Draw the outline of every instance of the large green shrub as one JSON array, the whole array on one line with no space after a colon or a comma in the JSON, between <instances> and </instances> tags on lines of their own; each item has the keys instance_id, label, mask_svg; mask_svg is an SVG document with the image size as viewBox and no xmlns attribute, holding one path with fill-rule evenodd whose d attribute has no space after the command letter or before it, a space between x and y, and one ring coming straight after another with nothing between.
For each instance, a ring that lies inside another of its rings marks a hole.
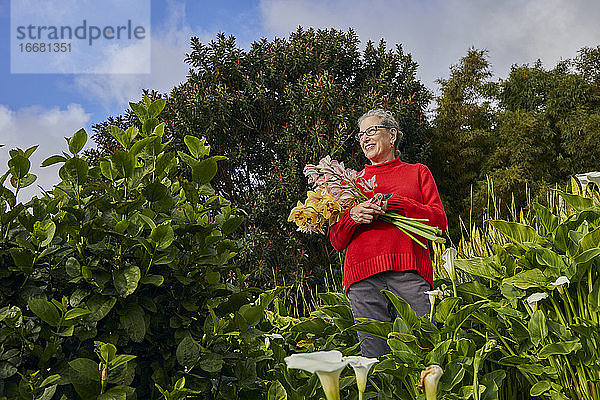
<instances>
[{"instance_id":1,"label":"large green shrub","mask_svg":"<svg viewBox=\"0 0 600 400\"><path fill-rule=\"evenodd\" d=\"M121 147L91 166L80 153L88 137L83 129L68 138L68 152L48 158L43 166L59 163L61 181L52 192L23 204L17 203L15 193L36 179L29 172L29 157L35 149L10 151L9 169L0 182L11 184L15 191L0 185L0 397L28 399L99 399L160 398L180 398L190 389L210 398L230 398L251 397L265 386L257 374L266 359L262 334L255 328L276 292L258 293L244 283L246 277L230 263L239 246L229 236L244 220L224 197L217 195L210 185L223 156L212 156L206 140L191 136L184 137L185 150L174 152L164 135L164 125L157 118L165 106L165 100L150 101L147 97L144 104L131 104L142 128L109 126L108 130Z\"/></svg>"}]
</instances>

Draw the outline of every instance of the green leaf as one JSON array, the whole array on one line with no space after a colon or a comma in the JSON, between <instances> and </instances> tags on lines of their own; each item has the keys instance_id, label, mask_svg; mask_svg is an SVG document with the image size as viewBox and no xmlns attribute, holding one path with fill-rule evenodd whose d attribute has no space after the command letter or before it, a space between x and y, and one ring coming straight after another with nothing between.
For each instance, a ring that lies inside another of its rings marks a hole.
<instances>
[{"instance_id":1,"label":"green leaf","mask_svg":"<svg viewBox=\"0 0 600 400\"><path fill-rule=\"evenodd\" d=\"M120 127L113 125L108 125L107 129L110 135L114 137L124 149L127 149L128 145L128 144L125 133Z\"/></svg>"},{"instance_id":2,"label":"green leaf","mask_svg":"<svg viewBox=\"0 0 600 400\"><path fill-rule=\"evenodd\" d=\"M28 158L36 151L39 146L40 145L35 145L29 148L24 152L24 156L27 158Z\"/></svg>"},{"instance_id":3,"label":"green leaf","mask_svg":"<svg viewBox=\"0 0 600 400\"><path fill-rule=\"evenodd\" d=\"M112 165L115 169L120 177L128 178L132 176L134 169L136 165L136 157L126 151L118 150L111 156Z\"/></svg>"},{"instance_id":4,"label":"green leaf","mask_svg":"<svg viewBox=\"0 0 600 400\"><path fill-rule=\"evenodd\" d=\"M87 315L91 313L89 310L80 308L72 308L65 313L64 318L66 320L70 320L76 318L80 316Z\"/></svg>"},{"instance_id":5,"label":"green leaf","mask_svg":"<svg viewBox=\"0 0 600 400\"><path fill-rule=\"evenodd\" d=\"M142 129L143 133L147 136L152 134L154 130L159 124L160 122L155 118L150 118L143 122Z\"/></svg>"},{"instance_id":6,"label":"green leaf","mask_svg":"<svg viewBox=\"0 0 600 400\"><path fill-rule=\"evenodd\" d=\"M111 362L114 358L116 354L117 350L115 346L113 344L109 343L105 343L100 346L100 356L101 360L105 363L107 363Z\"/></svg>"},{"instance_id":7,"label":"green leaf","mask_svg":"<svg viewBox=\"0 0 600 400\"><path fill-rule=\"evenodd\" d=\"M84 358L78 358L69 362L69 366L80 374L88 379L95 381L101 381L101 376L98 364L90 359Z\"/></svg>"},{"instance_id":8,"label":"green leaf","mask_svg":"<svg viewBox=\"0 0 600 400\"><path fill-rule=\"evenodd\" d=\"M493 259L491 258L482 258L460 259L455 259L454 262L455 268L459 269L472 275L479 276L488 279L497 280L505 275L504 273L496 269L493 263Z\"/></svg>"},{"instance_id":9,"label":"green leaf","mask_svg":"<svg viewBox=\"0 0 600 400\"><path fill-rule=\"evenodd\" d=\"M120 318L121 324L129 336L133 341L138 343L142 342L145 336L146 332L146 327L144 317L144 311L139 305L134 303L131 303L126 306L125 313Z\"/></svg>"},{"instance_id":10,"label":"green leaf","mask_svg":"<svg viewBox=\"0 0 600 400\"><path fill-rule=\"evenodd\" d=\"M533 396L539 396L551 389L551 383L548 381L539 381L532 386L530 390L530 395Z\"/></svg>"},{"instance_id":11,"label":"green leaf","mask_svg":"<svg viewBox=\"0 0 600 400\"><path fill-rule=\"evenodd\" d=\"M156 125L153 130L152 135L157 135L155 136L161 137L164 135L165 125L164 123L159 123L161 124Z\"/></svg>"},{"instance_id":12,"label":"green leaf","mask_svg":"<svg viewBox=\"0 0 600 400\"><path fill-rule=\"evenodd\" d=\"M553 233L558 226L559 222L559 218L551 213L546 207L538 203L534 203L533 206L534 209L538 218L548 233Z\"/></svg>"},{"instance_id":13,"label":"green leaf","mask_svg":"<svg viewBox=\"0 0 600 400\"><path fill-rule=\"evenodd\" d=\"M569 341L553 343L547 345L542 348L538 354L538 358L547 358L553 355L565 355L582 348L582 346L578 339L573 341Z\"/></svg>"},{"instance_id":14,"label":"green leaf","mask_svg":"<svg viewBox=\"0 0 600 400\"><path fill-rule=\"evenodd\" d=\"M224 237L232 233L244 222L245 218L243 217L231 217L224 222L221 228L221 231Z\"/></svg>"},{"instance_id":15,"label":"green leaf","mask_svg":"<svg viewBox=\"0 0 600 400\"><path fill-rule=\"evenodd\" d=\"M591 249L600 247L600 226L584 236L579 242L579 252L584 252Z\"/></svg>"},{"instance_id":16,"label":"green leaf","mask_svg":"<svg viewBox=\"0 0 600 400\"><path fill-rule=\"evenodd\" d=\"M444 361L446 358L449 350L452 343L452 338L437 344L433 350L428 354L425 360L425 364L428 365L435 364L440 365L444 365Z\"/></svg>"},{"instance_id":17,"label":"green leaf","mask_svg":"<svg viewBox=\"0 0 600 400\"><path fill-rule=\"evenodd\" d=\"M41 395L35 397L35 400L52 400L56 391L57 386L56 384L45 388Z\"/></svg>"},{"instance_id":18,"label":"green leaf","mask_svg":"<svg viewBox=\"0 0 600 400\"><path fill-rule=\"evenodd\" d=\"M73 157L68 160L65 163L60 169L59 172L60 177L65 181L72 183L74 185L83 185L87 179L89 169L88 165L86 161L78 157Z\"/></svg>"},{"instance_id":19,"label":"green leaf","mask_svg":"<svg viewBox=\"0 0 600 400\"><path fill-rule=\"evenodd\" d=\"M595 313L599 311L600 309L600 278L598 278L594 283L591 292L589 293L588 300L588 306L590 309L590 311Z\"/></svg>"},{"instance_id":20,"label":"green leaf","mask_svg":"<svg viewBox=\"0 0 600 400\"><path fill-rule=\"evenodd\" d=\"M536 346L540 344L548 335L548 329L546 323L546 318L544 313L540 310L536 310L528 324L528 328L530 333L532 343Z\"/></svg>"},{"instance_id":21,"label":"green leaf","mask_svg":"<svg viewBox=\"0 0 600 400\"><path fill-rule=\"evenodd\" d=\"M109 365L110 369L114 369L136 358L136 356L134 355L126 355L122 354L115 357L111 360Z\"/></svg>"},{"instance_id":22,"label":"green leaf","mask_svg":"<svg viewBox=\"0 0 600 400\"><path fill-rule=\"evenodd\" d=\"M127 128L124 133L125 140L127 141L127 148L129 151L129 147L134 139L138 136L139 132L138 128L134 126L130 126L132 127Z\"/></svg>"},{"instance_id":23,"label":"green leaf","mask_svg":"<svg viewBox=\"0 0 600 400\"><path fill-rule=\"evenodd\" d=\"M20 181L12 176L10 181L12 186L15 188L19 187L21 189L29 186L34 183L37 178L37 176L33 174L28 173Z\"/></svg>"},{"instance_id":24,"label":"green leaf","mask_svg":"<svg viewBox=\"0 0 600 400\"><path fill-rule=\"evenodd\" d=\"M267 400L287 400L287 393L285 389L281 383L279 381L275 380L276 381L273 381L269 387L267 395Z\"/></svg>"},{"instance_id":25,"label":"green leaf","mask_svg":"<svg viewBox=\"0 0 600 400\"><path fill-rule=\"evenodd\" d=\"M151 284L155 286L161 286L164 281L164 277L161 275L148 275L144 277L139 281L143 284Z\"/></svg>"},{"instance_id":26,"label":"green leaf","mask_svg":"<svg viewBox=\"0 0 600 400\"><path fill-rule=\"evenodd\" d=\"M192 180L199 184L205 184L211 181L217 172L217 165L216 161L212 158L208 158L199 162L198 164L192 167Z\"/></svg>"},{"instance_id":27,"label":"green leaf","mask_svg":"<svg viewBox=\"0 0 600 400\"><path fill-rule=\"evenodd\" d=\"M161 98L156 100L152 102L148 108L148 114L150 118L154 118L158 116L162 111L164 108L166 104L166 100Z\"/></svg>"},{"instance_id":28,"label":"green leaf","mask_svg":"<svg viewBox=\"0 0 600 400\"><path fill-rule=\"evenodd\" d=\"M99 295L93 295L86 301L86 305L87 305L91 312L90 316L90 320L95 321L99 321L103 319L110 311L113 307L117 301L117 297L106 297Z\"/></svg>"},{"instance_id":29,"label":"green leaf","mask_svg":"<svg viewBox=\"0 0 600 400\"><path fill-rule=\"evenodd\" d=\"M205 145L206 140L204 137L202 140L195 136L187 135L184 138L184 142L190 153L197 161L208 155L210 148Z\"/></svg>"},{"instance_id":30,"label":"green leaf","mask_svg":"<svg viewBox=\"0 0 600 400\"><path fill-rule=\"evenodd\" d=\"M61 376L58 374L53 374L55 375L51 375L44 379L40 385L40 387L44 387L53 383L61 379Z\"/></svg>"},{"instance_id":31,"label":"green leaf","mask_svg":"<svg viewBox=\"0 0 600 400\"><path fill-rule=\"evenodd\" d=\"M150 236L150 240L155 244L158 250L165 250L171 245L174 240L174 233L173 229L169 223L164 224L160 225L153 229Z\"/></svg>"},{"instance_id":32,"label":"green leaf","mask_svg":"<svg viewBox=\"0 0 600 400\"><path fill-rule=\"evenodd\" d=\"M127 266L113 271L113 282L115 286L116 292L122 297L126 297L135 292L137 288L141 275L139 267L135 266Z\"/></svg>"},{"instance_id":33,"label":"green leaf","mask_svg":"<svg viewBox=\"0 0 600 400\"><path fill-rule=\"evenodd\" d=\"M460 299L456 297L449 297L444 299L436 306L434 317L435 321L440 323L444 323L447 319L452 313L456 305L459 303Z\"/></svg>"},{"instance_id":34,"label":"green leaf","mask_svg":"<svg viewBox=\"0 0 600 400\"><path fill-rule=\"evenodd\" d=\"M147 200L151 202L155 202L161 199L166 196L169 192L168 188L163 184L159 182L152 182L142 190L142 193Z\"/></svg>"},{"instance_id":35,"label":"green leaf","mask_svg":"<svg viewBox=\"0 0 600 400\"><path fill-rule=\"evenodd\" d=\"M8 362L4 361L0 361L0 379L5 379L10 377L16 374L18 370L15 366Z\"/></svg>"},{"instance_id":36,"label":"green leaf","mask_svg":"<svg viewBox=\"0 0 600 400\"><path fill-rule=\"evenodd\" d=\"M505 278L502 282L503 285L509 284L514 286L520 289L536 288L541 289L547 289L551 288L551 283L548 279L539 269L535 268L537 269L527 270L519 273L511 277Z\"/></svg>"},{"instance_id":37,"label":"green leaf","mask_svg":"<svg viewBox=\"0 0 600 400\"><path fill-rule=\"evenodd\" d=\"M100 160L100 169L103 176L112 181L113 181L118 178L118 171L114 168L112 163L110 161L106 160L102 160L101 162Z\"/></svg>"},{"instance_id":38,"label":"green leaf","mask_svg":"<svg viewBox=\"0 0 600 400\"><path fill-rule=\"evenodd\" d=\"M582 211L593 208L593 200L591 199L576 195L571 194L558 190L557 192L565 201L567 203L573 207L576 211Z\"/></svg>"},{"instance_id":39,"label":"green leaf","mask_svg":"<svg viewBox=\"0 0 600 400\"><path fill-rule=\"evenodd\" d=\"M65 162L68 160L64 157L59 155L54 155L44 160L41 165L42 167L46 167L60 162Z\"/></svg>"},{"instance_id":40,"label":"green leaf","mask_svg":"<svg viewBox=\"0 0 600 400\"><path fill-rule=\"evenodd\" d=\"M111 388L102 394L101 394L95 399L98 400L126 400L128 391L126 387L122 386L117 386Z\"/></svg>"},{"instance_id":41,"label":"green leaf","mask_svg":"<svg viewBox=\"0 0 600 400\"><path fill-rule=\"evenodd\" d=\"M21 179L25 177L29 171L30 167L30 161L22 155L18 154L11 158L8 162L8 166L12 175L16 179Z\"/></svg>"},{"instance_id":42,"label":"green leaf","mask_svg":"<svg viewBox=\"0 0 600 400\"><path fill-rule=\"evenodd\" d=\"M490 225L499 231L514 242L519 244L523 244L529 242L535 242L541 240L534 228L529 226L518 223L499 220L489 220Z\"/></svg>"},{"instance_id":43,"label":"green leaf","mask_svg":"<svg viewBox=\"0 0 600 400\"><path fill-rule=\"evenodd\" d=\"M145 137L145 138L138 140L132 145L130 150L128 151L134 156L139 154L148 144L154 140L154 138L152 137Z\"/></svg>"},{"instance_id":44,"label":"green leaf","mask_svg":"<svg viewBox=\"0 0 600 400\"><path fill-rule=\"evenodd\" d=\"M67 139L68 143L69 151L75 156L85 145L87 141L87 135L86 131L82 128L77 131L71 138Z\"/></svg>"},{"instance_id":45,"label":"green leaf","mask_svg":"<svg viewBox=\"0 0 600 400\"><path fill-rule=\"evenodd\" d=\"M40 242L40 246L44 247L48 246L54 237L56 229L56 226L53 221L49 220L43 221L36 221L34 224L33 236Z\"/></svg>"},{"instance_id":46,"label":"green leaf","mask_svg":"<svg viewBox=\"0 0 600 400\"><path fill-rule=\"evenodd\" d=\"M217 373L223 368L224 361L221 355L214 353L210 353L208 354L204 354L200 359L197 365L203 370L210 373Z\"/></svg>"},{"instance_id":47,"label":"green leaf","mask_svg":"<svg viewBox=\"0 0 600 400\"><path fill-rule=\"evenodd\" d=\"M381 291L386 295L391 302L394 307L397 311L399 315L406 323L408 327L412 329L417 323L418 319L415 312L406 301L397 296L393 293L387 290Z\"/></svg>"},{"instance_id":48,"label":"green leaf","mask_svg":"<svg viewBox=\"0 0 600 400\"><path fill-rule=\"evenodd\" d=\"M148 113L147 108L143 105L136 103L130 102L129 104L131 108L138 117L141 122L144 122L148 117Z\"/></svg>"},{"instance_id":49,"label":"green leaf","mask_svg":"<svg viewBox=\"0 0 600 400\"><path fill-rule=\"evenodd\" d=\"M179 344L176 351L176 357L180 365L184 367L189 369L193 367L200 358L200 346L192 337L186 336Z\"/></svg>"},{"instance_id":50,"label":"green leaf","mask_svg":"<svg viewBox=\"0 0 600 400\"><path fill-rule=\"evenodd\" d=\"M59 313L55 305L48 301L43 299L30 299L28 302L28 306L32 312L45 322L52 326L58 326L59 321L60 317Z\"/></svg>"},{"instance_id":51,"label":"green leaf","mask_svg":"<svg viewBox=\"0 0 600 400\"><path fill-rule=\"evenodd\" d=\"M367 318L357 318L358 323L347 329L349 330L356 331L367 333L381 338L387 340L389 333L392 332L393 326L392 322L384 322L371 319ZM310 332L316 334L324 331L324 327L320 330L313 330ZM293 327L292 330L295 331L298 324Z\"/></svg>"}]
</instances>

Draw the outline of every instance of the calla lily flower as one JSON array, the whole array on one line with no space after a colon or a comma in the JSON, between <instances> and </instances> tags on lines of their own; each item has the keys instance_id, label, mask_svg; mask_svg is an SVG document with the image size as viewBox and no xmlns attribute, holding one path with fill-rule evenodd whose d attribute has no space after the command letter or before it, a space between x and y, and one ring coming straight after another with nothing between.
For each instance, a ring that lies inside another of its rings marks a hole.
<instances>
[{"instance_id":1,"label":"calla lily flower","mask_svg":"<svg viewBox=\"0 0 600 400\"><path fill-rule=\"evenodd\" d=\"M534 293L527 298L527 301L534 313L537 309L537 303L542 300L547 298L548 297L548 293Z\"/></svg>"},{"instance_id":2,"label":"calla lily flower","mask_svg":"<svg viewBox=\"0 0 600 400\"><path fill-rule=\"evenodd\" d=\"M455 279L455 275L454 260L459 252L455 248L449 247L443 252L441 257L444 263L443 266L450 278L453 282Z\"/></svg>"},{"instance_id":3,"label":"calla lily flower","mask_svg":"<svg viewBox=\"0 0 600 400\"><path fill-rule=\"evenodd\" d=\"M436 400L437 396L437 386L440 379L443 374L442 368L438 365L430 365L422 372L419 384L419 388L425 388L426 398L428 400Z\"/></svg>"},{"instance_id":4,"label":"calla lily flower","mask_svg":"<svg viewBox=\"0 0 600 400\"><path fill-rule=\"evenodd\" d=\"M443 295L443 291L442 291L438 289L434 290L428 291L423 292L429 296L430 306L430 321L433 321L434 308L435 300L438 297L442 297Z\"/></svg>"},{"instance_id":5,"label":"calla lily flower","mask_svg":"<svg viewBox=\"0 0 600 400\"><path fill-rule=\"evenodd\" d=\"M342 371L350 361L344 359L341 352L334 350L332 351L320 352L296 354L289 356L284 359L289 369L301 369L312 373L316 373L319 378L327 400L340 400L339 387L339 377Z\"/></svg>"},{"instance_id":6,"label":"calla lily flower","mask_svg":"<svg viewBox=\"0 0 600 400\"><path fill-rule=\"evenodd\" d=\"M270 344L270 340L273 339L284 339L284 337L280 334L275 333L271 334L270 333L266 333L264 334L265 338L265 347L268 348Z\"/></svg>"},{"instance_id":7,"label":"calla lily flower","mask_svg":"<svg viewBox=\"0 0 600 400\"><path fill-rule=\"evenodd\" d=\"M575 176L579 181L582 186L583 192L585 195L586 188L589 183L591 182L595 183L600 189L600 172L596 171L592 172L591 172L579 174L575 175Z\"/></svg>"},{"instance_id":8,"label":"calla lily flower","mask_svg":"<svg viewBox=\"0 0 600 400\"><path fill-rule=\"evenodd\" d=\"M563 287L565 284L568 285L570 284L570 280L565 276L561 276L553 283L552 283L558 290L560 294L563 294L564 293L564 289Z\"/></svg>"},{"instance_id":9,"label":"calla lily flower","mask_svg":"<svg viewBox=\"0 0 600 400\"><path fill-rule=\"evenodd\" d=\"M354 370L356 377L356 381L358 389L359 396L359 400L363 400L363 394L366 388L367 377L369 371L374 364L378 362L378 358L370 358L359 356L350 356L342 358L350 363L349 364Z\"/></svg>"}]
</instances>

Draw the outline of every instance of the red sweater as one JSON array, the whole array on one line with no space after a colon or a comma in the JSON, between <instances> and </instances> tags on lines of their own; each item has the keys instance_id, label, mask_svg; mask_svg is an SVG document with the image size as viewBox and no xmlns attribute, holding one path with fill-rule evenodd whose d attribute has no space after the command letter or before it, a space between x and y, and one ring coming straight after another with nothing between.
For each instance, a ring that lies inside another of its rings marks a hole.
<instances>
[{"instance_id":1,"label":"red sweater","mask_svg":"<svg viewBox=\"0 0 600 400\"><path fill-rule=\"evenodd\" d=\"M401 271L414 269L432 285L432 266L429 250L423 248L393 225L377 220L369 224L358 224L353 221L347 209L342 218L330 229L330 240L334 248L339 251L347 248L344 266L344 282L345 292L354 283L372 275L389 270ZM429 219L428 224L445 230L448 222L433 178L428 168L422 164L409 164L396 159L385 163L365 166L364 178L368 179L376 175L376 193L394 193L387 203L387 211L399 213L408 217ZM418 237L424 242L424 238Z\"/></svg>"}]
</instances>

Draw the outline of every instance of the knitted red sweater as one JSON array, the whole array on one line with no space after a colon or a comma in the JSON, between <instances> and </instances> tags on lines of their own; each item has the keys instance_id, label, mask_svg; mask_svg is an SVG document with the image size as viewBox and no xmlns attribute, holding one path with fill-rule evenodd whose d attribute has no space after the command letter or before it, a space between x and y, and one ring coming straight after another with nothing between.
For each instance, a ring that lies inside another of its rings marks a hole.
<instances>
[{"instance_id":1,"label":"knitted red sweater","mask_svg":"<svg viewBox=\"0 0 600 400\"><path fill-rule=\"evenodd\" d=\"M344 266L344 285L346 292L353 283L380 272L391 270L401 271L414 269L432 285L432 265L428 248L424 249L393 225L377 220L369 224L357 224L351 218L348 209L339 220L330 230L330 240L334 248L339 251L347 248ZM428 168L422 164L409 164L396 159L385 163L365 166L364 178L368 179L376 175L376 193L394 193L387 203L387 211L394 212L410 217L429 219L428 224L445 230L448 222L433 178ZM424 242L423 238L417 237Z\"/></svg>"}]
</instances>

